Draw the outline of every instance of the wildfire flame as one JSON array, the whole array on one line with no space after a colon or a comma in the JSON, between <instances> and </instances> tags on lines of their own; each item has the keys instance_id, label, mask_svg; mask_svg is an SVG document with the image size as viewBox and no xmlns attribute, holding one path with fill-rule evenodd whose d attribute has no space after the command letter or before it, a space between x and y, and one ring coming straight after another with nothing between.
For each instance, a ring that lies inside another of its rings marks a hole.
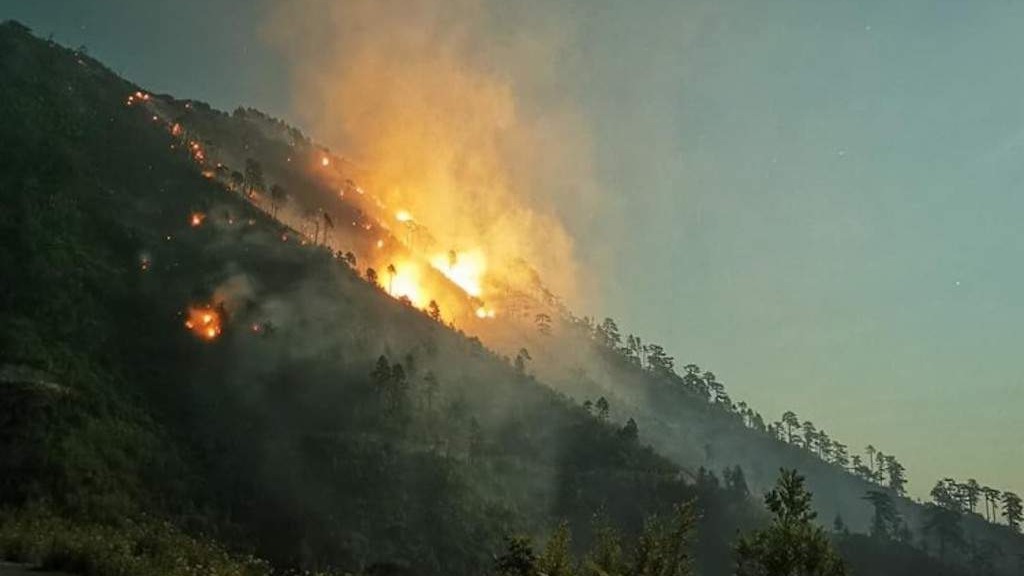
<instances>
[{"instance_id":1,"label":"wildfire flame","mask_svg":"<svg viewBox=\"0 0 1024 576\"><path fill-rule=\"evenodd\" d=\"M481 250L473 250L468 252L458 252L452 251L442 254L438 254L431 258L430 263L436 269L471 296L478 297L482 295L482 283L486 268L486 258Z\"/></svg>"},{"instance_id":2,"label":"wildfire flame","mask_svg":"<svg viewBox=\"0 0 1024 576\"><path fill-rule=\"evenodd\" d=\"M127 106L131 106L139 101L150 101L150 94L139 91L137 91L127 97L126 104Z\"/></svg>"},{"instance_id":3,"label":"wildfire flame","mask_svg":"<svg viewBox=\"0 0 1024 576\"><path fill-rule=\"evenodd\" d=\"M392 297L400 299L406 296L414 306L423 307L428 303L429 299L424 292L421 283L421 271L418 265L413 262L402 262L389 269L385 278L389 292Z\"/></svg>"},{"instance_id":4,"label":"wildfire flame","mask_svg":"<svg viewBox=\"0 0 1024 576\"><path fill-rule=\"evenodd\" d=\"M399 210L395 216L397 221L403 223L411 221L413 219L411 215L408 211L404 210Z\"/></svg>"},{"instance_id":5,"label":"wildfire flame","mask_svg":"<svg viewBox=\"0 0 1024 576\"><path fill-rule=\"evenodd\" d=\"M330 165L330 161L329 157L325 156L324 155L321 159L321 164L323 167L327 167Z\"/></svg>"},{"instance_id":6,"label":"wildfire flame","mask_svg":"<svg viewBox=\"0 0 1024 576\"><path fill-rule=\"evenodd\" d=\"M481 306L477 308L475 313L478 318L483 319L490 319L495 318L496 314L494 310Z\"/></svg>"},{"instance_id":7,"label":"wildfire flame","mask_svg":"<svg viewBox=\"0 0 1024 576\"><path fill-rule=\"evenodd\" d=\"M201 226L206 217L205 213L199 212L193 212L190 217L190 225L193 227L197 227Z\"/></svg>"},{"instance_id":8,"label":"wildfire flame","mask_svg":"<svg viewBox=\"0 0 1024 576\"><path fill-rule=\"evenodd\" d=\"M184 325L198 337L205 340L214 340L222 333L222 321L220 313L211 307L190 307L188 311L188 317Z\"/></svg>"}]
</instances>

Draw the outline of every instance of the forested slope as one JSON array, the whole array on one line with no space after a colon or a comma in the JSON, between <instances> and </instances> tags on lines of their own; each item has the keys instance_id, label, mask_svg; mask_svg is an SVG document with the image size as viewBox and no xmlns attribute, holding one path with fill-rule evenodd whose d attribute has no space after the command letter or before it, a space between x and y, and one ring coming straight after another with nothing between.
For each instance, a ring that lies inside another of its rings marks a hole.
<instances>
[{"instance_id":1,"label":"forested slope","mask_svg":"<svg viewBox=\"0 0 1024 576\"><path fill-rule=\"evenodd\" d=\"M10 514L61 518L60 522L132 528L131 522L166 521L187 535L268 559L275 567L425 574L489 573L506 534L544 535L565 519L573 529L577 553L592 546L596 526L612 525L629 540L637 537L646 517L695 498L699 512L695 550L699 574L730 573L736 535L764 524L765 515L734 468L724 481L695 467L683 469L688 453L672 454L672 440L719 434L714 427L697 432L671 408L682 401L672 393L665 412L642 419L634 404L613 404L609 413L592 412L561 392L587 391L544 379L544 369L510 361L384 292L332 252L303 243L299 234L252 206L243 195L198 172L188 150L175 148L155 119L123 103L137 89L86 55L36 39L16 23L0 26L0 192L3 208L0 217L0 387L0 502ZM902 543L841 535L841 547L856 564L890 556L858 574L906 573L896 565L957 574ZM629 375L592 364L605 378ZM645 446L654 439L675 462ZM758 479L775 473L765 465ZM640 429L625 420L636 415Z\"/></svg>"}]
</instances>

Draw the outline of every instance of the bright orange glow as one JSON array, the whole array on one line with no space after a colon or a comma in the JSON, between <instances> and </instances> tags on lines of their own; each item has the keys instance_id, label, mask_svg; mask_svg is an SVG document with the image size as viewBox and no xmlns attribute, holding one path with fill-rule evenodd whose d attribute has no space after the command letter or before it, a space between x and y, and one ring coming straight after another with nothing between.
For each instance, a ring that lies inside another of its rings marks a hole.
<instances>
[{"instance_id":1,"label":"bright orange glow","mask_svg":"<svg viewBox=\"0 0 1024 576\"><path fill-rule=\"evenodd\" d=\"M214 309L210 307L190 307L188 311L188 317L184 325L197 336L202 339L207 340L212 340L218 337L222 331L222 320L220 314Z\"/></svg>"},{"instance_id":2,"label":"bright orange glow","mask_svg":"<svg viewBox=\"0 0 1024 576\"><path fill-rule=\"evenodd\" d=\"M327 156L323 156L321 159L321 165L324 167L328 167L330 164L330 160Z\"/></svg>"},{"instance_id":3,"label":"bright orange glow","mask_svg":"<svg viewBox=\"0 0 1024 576\"><path fill-rule=\"evenodd\" d=\"M150 95L141 91L137 91L131 95L127 98L126 105L130 106L134 104L136 100L148 101L150 99Z\"/></svg>"},{"instance_id":4,"label":"bright orange glow","mask_svg":"<svg viewBox=\"0 0 1024 576\"><path fill-rule=\"evenodd\" d=\"M494 310L481 306L477 308L475 313L478 318L483 319L490 319L495 318L496 314Z\"/></svg>"},{"instance_id":5,"label":"bright orange glow","mask_svg":"<svg viewBox=\"0 0 1024 576\"><path fill-rule=\"evenodd\" d=\"M201 146L198 142L193 141L189 143L190 152L194 159L198 162L202 163L205 159L205 153Z\"/></svg>"},{"instance_id":6,"label":"bright orange glow","mask_svg":"<svg viewBox=\"0 0 1024 576\"><path fill-rule=\"evenodd\" d=\"M197 212L193 212L190 217L190 225L193 227L198 227L202 225L206 217L205 213Z\"/></svg>"},{"instance_id":7,"label":"bright orange glow","mask_svg":"<svg viewBox=\"0 0 1024 576\"><path fill-rule=\"evenodd\" d=\"M482 293L482 282L486 269L486 258L481 250L472 250L467 252L453 252L438 254L430 259L431 265L450 280L472 296L479 297Z\"/></svg>"},{"instance_id":8,"label":"bright orange glow","mask_svg":"<svg viewBox=\"0 0 1024 576\"><path fill-rule=\"evenodd\" d=\"M391 294L395 298L407 297L415 307L422 307L427 305L430 299L424 292L421 282L421 268L415 263L409 261L394 265L394 273L387 272L383 279Z\"/></svg>"},{"instance_id":9,"label":"bright orange glow","mask_svg":"<svg viewBox=\"0 0 1024 576\"><path fill-rule=\"evenodd\" d=\"M347 142L344 157L358 160L359 170L339 170L347 194L372 216L391 225L394 241L425 255L429 263L471 294L487 294L499 284L532 292L539 277L546 288L572 301L574 272L572 240L557 220L553 192L571 189L579 202L592 187L589 129L571 97L547 101L543 120L523 111L521 84L504 70L480 65L473 50L480 39L467 31L481 29L472 18L490 18L489 3L470 0L471 9L459 2L413 3L418 9L397 10L388 2L327 2L310 11L282 8L282 17L271 20L295 33L277 35L297 72L290 92L324 142ZM444 256L438 265L431 256L452 249L481 249L486 255L486 273L461 263L450 272ZM525 52L517 41L501 47L529 62L541 54L558 62L558 51L544 41L530 42ZM322 36L307 33L326 12L328 22L343 23L345 33ZM550 68L531 66L529 81L549 82ZM316 163L328 150L314 148L307 162L321 173ZM457 302L453 300L447 307L455 318ZM466 307L463 316L472 315L475 307Z\"/></svg>"},{"instance_id":10,"label":"bright orange glow","mask_svg":"<svg viewBox=\"0 0 1024 576\"><path fill-rule=\"evenodd\" d=\"M384 244L384 241L382 240L378 240L376 244L376 247L379 248L383 248Z\"/></svg>"}]
</instances>

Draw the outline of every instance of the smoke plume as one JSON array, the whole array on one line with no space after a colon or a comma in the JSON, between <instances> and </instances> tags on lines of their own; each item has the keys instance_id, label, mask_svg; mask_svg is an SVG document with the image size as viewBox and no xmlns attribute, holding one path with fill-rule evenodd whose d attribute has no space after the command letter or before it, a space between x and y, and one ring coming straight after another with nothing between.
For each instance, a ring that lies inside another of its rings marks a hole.
<instances>
[{"instance_id":1,"label":"smoke plume","mask_svg":"<svg viewBox=\"0 0 1024 576\"><path fill-rule=\"evenodd\" d=\"M285 55L292 76L293 115L319 139L363 168L361 182L393 209L406 210L437 239L436 250L482 251L487 254L489 275L509 270L501 264L521 257L540 272L543 280L557 292L572 299L576 277L572 241L560 217L590 189L589 141L569 93L560 93L557 80L567 59L565 23L538 17L536 11L473 0L441 0L325 2L311 1L282 3L268 18L268 38Z\"/></svg>"}]
</instances>

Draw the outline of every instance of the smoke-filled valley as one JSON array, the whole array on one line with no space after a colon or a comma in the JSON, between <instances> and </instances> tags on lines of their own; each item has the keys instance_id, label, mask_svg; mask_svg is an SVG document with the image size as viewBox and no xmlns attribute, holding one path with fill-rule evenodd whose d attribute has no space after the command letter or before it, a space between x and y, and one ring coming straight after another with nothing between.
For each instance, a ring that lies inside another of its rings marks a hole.
<instances>
[{"instance_id":1,"label":"smoke-filled valley","mask_svg":"<svg viewBox=\"0 0 1024 576\"><path fill-rule=\"evenodd\" d=\"M1010 487L990 488L972 480L939 479L926 502L907 493L907 469L884 446L861 453L794 414L764 415L729 393L710 370L638 335L621 333L614 320L577 315L589 282L559 211L584 200L592 174L588 136L569 99L550 101L542 113L515 98L514 81L465 55L490 50L520 51L530 62L554 58L555 30L483 43L477 30L497 16L476 2L326 5L318 12L281 8L267 34L292 63L294 90L311 134L251 107L224 112L181 94L157 94L116 75L84 51L66 48L10 20L0 27L0 195L0 255L5 279L0 290L0 552L6 560L82 574L480 574L553 575L1017 574L1024 559L1020 502ZM549 82L554 72L541 66L528 81Z\"/></svg>"}]
</instances>

